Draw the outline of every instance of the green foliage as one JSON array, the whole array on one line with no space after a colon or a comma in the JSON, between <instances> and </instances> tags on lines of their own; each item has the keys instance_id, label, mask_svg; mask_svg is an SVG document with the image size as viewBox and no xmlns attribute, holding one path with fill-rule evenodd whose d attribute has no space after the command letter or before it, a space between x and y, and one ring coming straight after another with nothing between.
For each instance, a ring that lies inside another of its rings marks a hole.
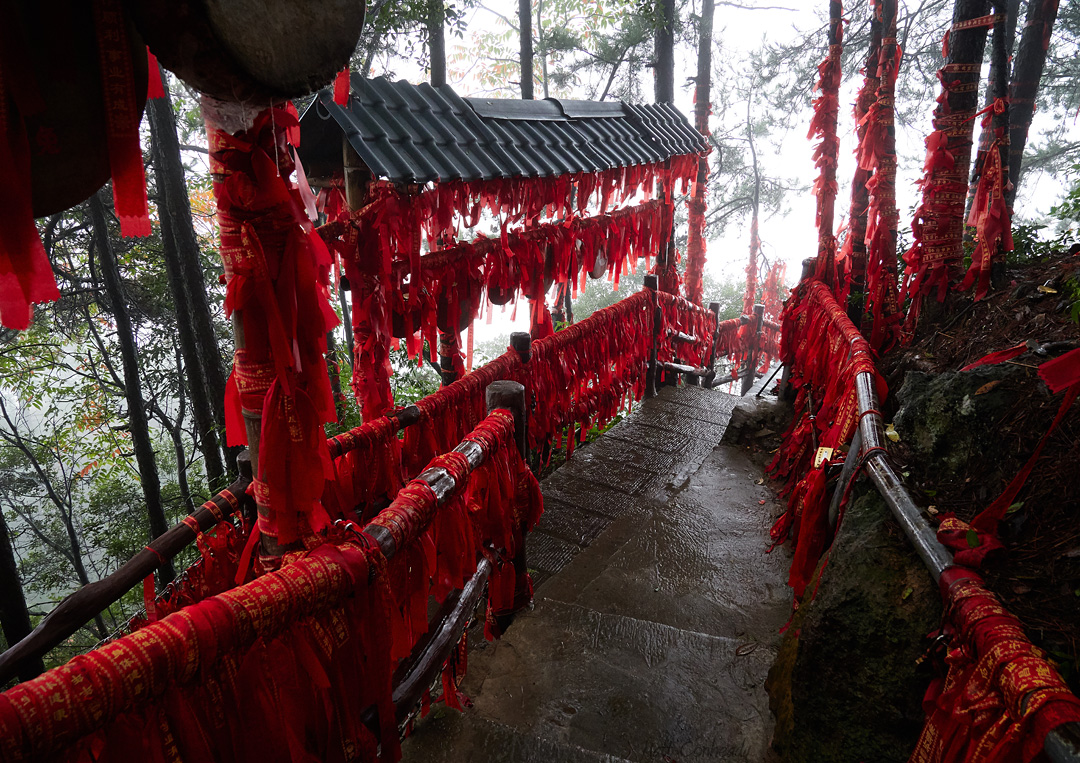
<instances>
[{"instance_id":1,"label":"green foliage","mask_svg":"<svg viewBox=\"0 0 1080 763\"><path fill-rule=\"evenodd\" d=\"M1063 281L1063 288L1069 307L1068 307L1070 318L1073 322L1080 324L1080 276L1075 275L1068 278Z\"/></svg>"},{"instance_id":2,"label":"green foliage","mask_svg":"<svg viewBox=\"0 0 1080 763\"><path fill-rule=\"evenodd\" d=\"M1035 263L1062 250L1066 247L1069 236L1068 230L1050 238L1041 235L1049 227L1044 224L1015 223L1012 230L1014 245L1014 250L1007 254L1007 261L1009 265L1021 266Z\"/></svg>"},{"instance_id":3,"label":"green foliage","mask_svg":"<svg viewBox=\"0 0 1080 763\"><path fill-rule=\"evenodd\" d=\"M423 364L409 357L404 347L391 351L390 357L393 374L391 378L391 387L396 405L408 405L438 390L440 383L440 376L432 366L430 360L431 354L425 341L423 356Z\"/></svg>"},{"instance_id":4,"label":"green foliage","mask_svg":"<svg viewBox=\"0 0 1080 763\"><path fill-rule=\"evenodd\" d=\"M1051 208L1051 215L1066 227L1074 229L1080 227L1080 163L1075 163L1066 174L1066 178L1070 183L1070 187L1059 204Z\"/></svg>"}]
</instances>

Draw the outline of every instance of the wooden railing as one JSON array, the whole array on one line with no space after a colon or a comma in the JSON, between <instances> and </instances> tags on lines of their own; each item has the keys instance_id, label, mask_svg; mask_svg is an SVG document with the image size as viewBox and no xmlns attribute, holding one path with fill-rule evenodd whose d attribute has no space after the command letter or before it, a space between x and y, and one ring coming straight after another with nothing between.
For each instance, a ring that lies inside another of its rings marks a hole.
<instances>
[{"instance_id":1,"label":"wooden railing","mask_svg":"<svg viewBox=\"0 0 1080 763\"><path fill-rule=\"evenodd\" d=\"M373 516L393 498L403 481L415 476L437 451L451 449L484 415L483 391L503 379L524 383L531 423L525 448L539 449L568 432L564 441L571 455L576 439L573 427L607 423L627 400L655 393L659 384L678 382L710 386L715 378L714 363L721 356L745 354L746 318L718 322L716 302L707 310L674 295L656 292L655 276L646 276L645 289L543 340L533 342L526 332L514 332L507 353L431 396L328 440L338 477L327 484L323 502L333 518L348 521ZM22 666L53 649L196 539L198 535L239 510L253 520L254 503L245 491L252 480L247 460L241 457L241 478L145 548L113 574L68 596L27 637L0 654L0 684L12 680ZM752 347L746 360L752 381L756 355ZM427 428L436 430L435 447L420 431ZM398 432L405 432L405 443L399 442Z\"/></svg>"},{"instance_id":2,"label":"wooden railing","mask_svg":"<svg viewBox=\"0 0 1080 763\"><path fill-rule=\"evenodd\" d=\"M521 457L527 436L523 386L506 380L488 386L489 416L450 453L440 457L398 493L398 497L363 530L347 522L338 522L333 539L272 572L160 619L0 695L0 760L46 760L76 744L102 750L103 759L117 758L116 734L125 735L124 754L152 757L157 744L175 744L195 758L201 745L225 744L232 731L255 723L268 738L300 738L310 753L313 738L328 751L339 742L351 749L396 748L399 722L408 716L448 662L488 582L498 575L514 585L489 585L489 608L502 625L529 597L523 538L540 513L539 492ZM435 619L406 643L394 640L437 592L434 580L452 573L425 567L421 537L449 544L451 535L431 536L435 522L445 531L449 522L468 523L459 529L482 543L473 558L453 561L462 583L444 597ZM334 697L337 739L328 733L318 709L295 707L297 729L281 730L275 703L260 704L258 696L276 696L286 702L278 676L286 676L293 703L309 696ZM245 664L268 666L271 670L241 670ZM465 491L480 468L483 481ZM398 662L391 685L391 660ZM401 588L401 574L413 581ZM388 612L392 623L377 616Z\"/></svg>"}]
</instances>

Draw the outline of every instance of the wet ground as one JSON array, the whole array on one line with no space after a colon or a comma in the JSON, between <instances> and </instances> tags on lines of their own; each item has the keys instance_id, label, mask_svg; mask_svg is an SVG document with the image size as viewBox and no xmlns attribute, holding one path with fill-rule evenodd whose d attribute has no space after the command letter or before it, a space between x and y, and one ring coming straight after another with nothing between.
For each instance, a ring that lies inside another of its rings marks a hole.
<instances>
[{"instance_id":1,"label":"wet ground","mask_svg":"<svg viewBox=\"0 0 1080 763\"><path fill-rule=\"evenodd\" d=\"M758 468L739 447L719 444L738 397L691 387L668 387L542 482L546 512L537 530L529 536L529 559L537 585L534 610L519 616L500 641L474 644L463 689L474 703L464 714L440 709L419 723L404 746L404 761L542 761L555 763L585 761L768 761L772 722L763 683L779 642L779 631L790 613L790 595L785 585L787 559L783 550L766 555L769 527L778 510Z\"/></svg>"}]
</instances>

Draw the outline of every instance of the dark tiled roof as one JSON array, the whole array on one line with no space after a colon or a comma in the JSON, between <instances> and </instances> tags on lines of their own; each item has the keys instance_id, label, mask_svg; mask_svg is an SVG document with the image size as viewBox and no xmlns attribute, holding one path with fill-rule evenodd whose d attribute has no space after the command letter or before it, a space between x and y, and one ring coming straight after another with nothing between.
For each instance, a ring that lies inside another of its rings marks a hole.
<instances>
[{"instance_id":1,"label":"dark tiled roof","mask_svg":"<svg viewBox=\"0 0 1080 763\"><path fill-rule=\"evenodd\" d=\"M368 80L352 75L352 96L346 109L334 103L330 89L321 91L301 119L301 158L310 177L326 178L341 174L343 132L366 166L378 177L399 183L414 183L557 175L635 165L706 150L706 143L679 111L669 104L633 106L619 102L599 102L553 99L534 101L461 98L448 86L414 85L404 81L390 82L383 78Z\"/></svg>"}]
</instances>

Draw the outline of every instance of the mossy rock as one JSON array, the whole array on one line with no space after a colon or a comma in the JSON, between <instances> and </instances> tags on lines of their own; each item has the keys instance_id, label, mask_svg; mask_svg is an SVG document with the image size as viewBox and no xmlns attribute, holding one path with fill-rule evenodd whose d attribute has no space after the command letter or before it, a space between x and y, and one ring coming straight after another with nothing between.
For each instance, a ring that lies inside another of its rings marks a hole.
<instances>
[{"instance_id":1,"label":"mossy rock","mask_svg":"<svg viewBox=\"0 0 1080 763\"><path fill-rule=\"evenodd\" d=\"M808 592L818 585L816 598L800 607L786 633L767 685L777 722L774 745L784 762L843 763L907 761L924 723L921 701L931 675L916 663L927 647L926 635L940 624L941 604L937 588L875 490L864 493L850 503L827 562L820 569Z\"/></svg>"},{"instance_id":2,"label":"mossy rock","mask_svg":"<svg viewBox=\"0 0 1080 763\"><path fill-rule=\"evenodd\" d=\"M1026 368L1009 365L994 365L977 368L967 372L950 372L932 375L909 371L897 396L900 407L895 419L895 428L905 446L910 450L916 462L934 471L935 475L923 474L926 478L949 479L966 473L970 459L983 457L989 448L998 446L998 428L1001 421L1015 405L1022 394L1045 394L1041 384L1033 383Z\"/></svg>"}]
</instances>

